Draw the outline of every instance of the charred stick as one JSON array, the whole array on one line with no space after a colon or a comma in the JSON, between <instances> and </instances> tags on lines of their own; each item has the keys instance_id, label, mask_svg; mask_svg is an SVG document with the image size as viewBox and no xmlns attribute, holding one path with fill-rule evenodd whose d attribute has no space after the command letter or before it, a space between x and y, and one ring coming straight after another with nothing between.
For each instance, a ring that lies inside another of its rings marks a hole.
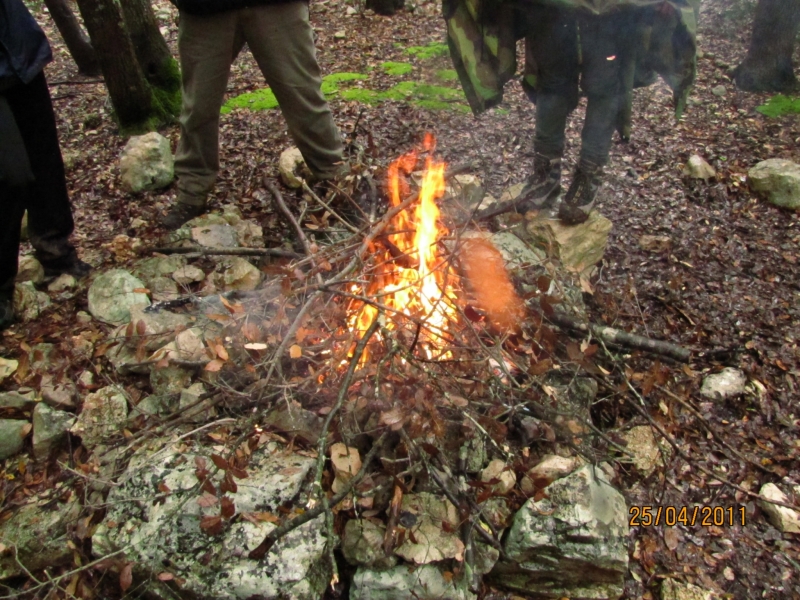
<instances>
[{"instance_id":1,"label":"charred stick","mask_svg":"<svg viewBox=\"0 0 800 600\"><path fill-rule=\"evenodd\" d=\"M375 240L384 246L392 257L394 263L403 268L417 268L417 265L412 264L412 260L408 253L403 252L399 247L389 240L389 234L383 234Z\"/></svg>"},{"instance_id":2,"label":"charred stick","mask_svg":"<svg viewBox=\"0 0 800 600\"><path fill-rule=\"evenodd\" d=\"M595 337L603 342L625 347L642 350L655 354L671 358L680 362L687 363L691 360L692 352L688 349L666 341L656 340L633 334L615 328L589 323L585 323L562 313L554 312L546 317L556 325L564 329L586 333L590 333Z\"/></svg>"},{"instance_id":3,"label":"charred stick","mask_svg":"<svg viewBox=\"0 0 800 600\"><path fill-rule=\"evenodd\" d=\"M221 256L225 255L238 256L270 256L282 258L297 259L303 258L303 256L295 252L276 248L218 248L194 246L188 246L186 247L160 247L146 248L142 253L156 253L168 255L173 254L196 254L204 256Z\"/></svg>"},{"instance_id":4,"label":"charred stick","mask_svg":"<svg viewBox=\"0 0 800 600\"><path fill-rule=\"evenodd\" d=\"M321 503L274 530L254 549L247 556L252 559L259 560L265 556L274 545L278 541L287 534L323 513L325 509L325 505ZM357 474L347 482L341 492L331 498L328 502L329 506L335 506L348 496L357 483L366 475L368 467L377 453L383 446L389 433L384 432L378 439L363 460L361 468Z\"/></svg>"}]
</instances>

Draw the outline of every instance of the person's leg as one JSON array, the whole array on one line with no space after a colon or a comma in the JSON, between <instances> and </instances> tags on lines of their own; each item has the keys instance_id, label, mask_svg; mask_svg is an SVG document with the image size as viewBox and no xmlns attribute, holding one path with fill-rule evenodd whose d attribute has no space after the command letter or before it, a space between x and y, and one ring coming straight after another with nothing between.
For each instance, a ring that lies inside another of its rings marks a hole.
<instances>
[{"instance_id":1,"label":"person's leg","mask_svg":"<svg viewBox=\"0 0 800 600\"><path fill-rule=\"evenodd\" d=\"M343 147L340 135L321 89L321 77L314 46L313 31L309 23L308 6L305 2L291 2L243 9L241 15L245 38L265 78L275 95L288 126L289 132L314 176L320 179L330 178L335 175L342 160Z\"/></svg>"},{"instance_id":2,"label":"person's leg","mask_svg":"<svg viewBox=\"0 0 800 600\"><path fill-rule=\"evenodd\" d=\"M606 165L623 93L621 67L624 48L620 34L628 14L623 12L601 16L582 16L579 21L582 55L582 85L588 96L586 115L582 132L582 143L579 161L574 178L559 211L559 217L567 223L576 224L586 220L594 205L602 182L602 169Z\"/></svg>"},{"instance_id":3,"label":"person's leg","mask_svg":"<svg viewBox=\"0 0 800 600\"><path fill-rule=\"evenodd\" d=\"M162 223L167 227L175 228L204 211L207 197L216 179L219 168L219 115L227 85L231 64L242 46L241 34L237 36L236 10L211 16L201 17L180 13L178 44L182 76L182 109L180 119L180 138L175 159L178 194L177 202Z\"/></svg>"},{"instance_id":4,"label":"person's leg","mask_svg":"<svg viewBox=\"0 0 800 600\"><path fill-rule=\"evenodd\" d=\"M18 266L18 259L21 223L25 208L26 188L0 183L0 202L4 208L4 218L0 220L0 329L4 329L13 322L13 295Z\"/></svg>"},{"instance_id":5,"label":"person's leg","mask_svg":"<svg viewBox=\"0 0 800 600\"><path fill-rule=\"evenodd\" d=\"M525 9L532 12L529 17L535 25L528 39L529 49L537 69L536 116L534 143L534 172L528 179L520 197L525 209L551 206L560 192L561 160L564 151L566 122L570 112L576 107L578 99L578 56L576 19L573 12L550 7L537 7Z\"/></svg>"},{"instance_id":6,"label":"person's leg","mask_svg":"<svg viewBox=\"0 0 800 600\"><path fill-rule=\"evenodd\" d=\"M44 74L40 73L30 83L13 87L5 93L25 145L34 178L33 182L27 185L24 194L24 207L28 212L28 227L31 243L48 276L68 271L80 277L88 273L88 265L79 261L74 247L69 240L74 225L52 103ZM15 217L17 246L21 214Z\"/></svg>"}]
</instances>

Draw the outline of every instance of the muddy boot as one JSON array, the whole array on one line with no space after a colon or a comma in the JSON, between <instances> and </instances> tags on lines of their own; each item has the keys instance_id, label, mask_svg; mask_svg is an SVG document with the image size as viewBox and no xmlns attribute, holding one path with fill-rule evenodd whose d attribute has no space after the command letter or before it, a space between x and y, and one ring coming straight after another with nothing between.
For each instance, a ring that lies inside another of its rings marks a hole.
<instances>
[{"instance_id":1,"label":"muddy boot","mask_svg":"<svg viewBox=\"0 0 800 600\"><path fill-rule=\"evenodd\" d=\"M206 209L205 204L192 204L176 201L169 210L165 217L161 221L161 225L167 229L172 230L177 229L190 220L205 213Z\"/></svg>"},{"instance_id":2,"label":"muddy boot","mask_svg":"<svg viewBox=\"0 0 800 600\"><path fill-rule=\"evenodd\" d=\"M589 163L582 163L578 168L571 184L559 208L558 216L561 221L568 225L576 225L586 221L596 202L598 192L602 184L602 167Z\"/></svg>"},{"instance_id":3,"label":"muddy boot","mask_svg":"<svg viewBox=\"0 0 800 600\"><path fill-rule=\"evenodd\" d=\"M534 158L534 172L529 177L517 200L517 210L522 213L531 210L538 210L552 207L561 191L560 181L561 175L561 157L550 158L537 153Z\"/></svg>"}]
</instances>

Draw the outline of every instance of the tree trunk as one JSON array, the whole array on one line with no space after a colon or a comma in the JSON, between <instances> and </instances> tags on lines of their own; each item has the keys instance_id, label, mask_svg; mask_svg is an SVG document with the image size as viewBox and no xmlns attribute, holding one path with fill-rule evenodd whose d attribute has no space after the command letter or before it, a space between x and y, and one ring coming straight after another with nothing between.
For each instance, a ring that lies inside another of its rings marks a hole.
<instances>
[{"instance_id":1,"label":"tree trunk","mask_svg":"<svg viewBox=\"0 0 800 600\"><path fill-rule=\"evenodd\" d=\"M798 81L795 76L792 57L800 23L800 0L759 0L756 9L751 40L747 55L744 60L735 70L734 77L737 86L746 91L787 92L798 89Z\"/></svg>"},{"instance_id":2,"label":"tree trunk","mask_svg":"<svg viewBox=\"0 0 800 600\"><path fill-rule=\"evenodd\" d=\"M85 34L73 12L65 0L43 0L73 59L78 67L80 73L93 76L99 75L101 71L93 48L89 39Z\"/></svg>"},{"instance_id":3,"label":"tree trunk","mask_svg":"<svg viewBox=\"0 0 800 600\"><path fill-rule=\"evenodd\" d=\"M156 18L149 0L121 0L122 11L125 25L134 47L139 64L148 80L151 84L161 88L172 87L176 85L180 87L180 77L176 62L172 56L166 42L161 34Z\"/></svg>"}]
</instances>

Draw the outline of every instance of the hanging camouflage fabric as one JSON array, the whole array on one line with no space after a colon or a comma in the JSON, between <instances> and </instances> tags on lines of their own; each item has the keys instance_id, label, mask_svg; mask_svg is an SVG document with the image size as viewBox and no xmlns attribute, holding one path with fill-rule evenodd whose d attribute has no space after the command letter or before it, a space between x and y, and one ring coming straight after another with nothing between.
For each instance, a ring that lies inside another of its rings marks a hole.
<instances>
[{"instance_id":1,"label":"hanging camouflage fabric","mask_svg":"<svg viewBox=\"0 0 800 600\"><path fill-rule=\"evenodd\" d=\"M696 71L696 35L699 0L443 0L443 13L447 26L447 36L451 57L473 113L478 115L502 101L504 84L516 74L516 41L532 34L518 14L528 6L547 4L570 10L582 10L597 14L618 10L645 8L640 14L633 53L623 59L622 77L625 96L617 127L624 140L630 136L632 88L653 83L660 74L673 90L676 116L682 115ZM537 67L527 50L523 85L530 98L535 101Z\"/></svg>"}]
</instances>

